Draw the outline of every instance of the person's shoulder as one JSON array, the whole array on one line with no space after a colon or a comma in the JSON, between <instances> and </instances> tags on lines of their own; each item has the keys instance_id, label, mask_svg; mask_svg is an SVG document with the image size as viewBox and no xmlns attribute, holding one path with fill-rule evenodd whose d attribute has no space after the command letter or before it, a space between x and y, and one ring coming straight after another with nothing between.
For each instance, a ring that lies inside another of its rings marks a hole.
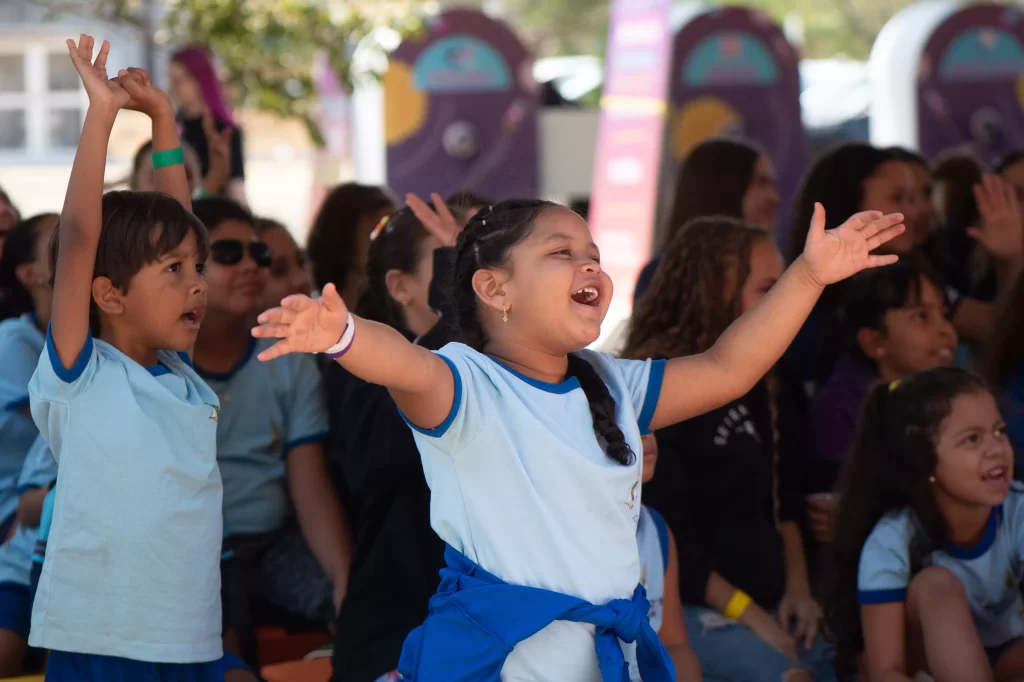
<instances>
[{"instance_id":1,"label":"person's shoulder","mask_svg":"<svg viewBox=\"0 0 1024 682\"><path fill-rule=\"evenodd\" d=\"M37 354L42 351L45 341L45 334L40 331L31 315L24 315L0 321L0 352L17 352L21 350L33 350Z\"/></svg>"},{"instance_id":2,"label":"person's shoulder","mask_svg":"<svg viewBox=\"0 0 1024 682\"><path fill-rule=\"evenodd\" d=\"M911 512L905 508L888 512L876 523L866 541L866 545L872 544L881 545L891 548L908 546L910 538L911 524Z\"/></svg>"}]
</instances>

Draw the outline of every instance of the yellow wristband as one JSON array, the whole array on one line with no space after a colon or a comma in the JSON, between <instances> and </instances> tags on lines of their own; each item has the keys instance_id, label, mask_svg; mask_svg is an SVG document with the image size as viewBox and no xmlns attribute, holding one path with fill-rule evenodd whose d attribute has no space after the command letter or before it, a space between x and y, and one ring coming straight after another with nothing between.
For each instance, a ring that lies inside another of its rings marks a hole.
<instances>
[{"instance_id":1,"label":"yellow wristband","mask_svg":"<svg viewBox=\"0 0 1024 682\"><path fill-rule=\"evenodd\" d=\"M739 620L748 608L752 601L749 595L740 590L736 590L726 607L724 611L725 616L733 620Z\"/></svg>"}]
</instances>

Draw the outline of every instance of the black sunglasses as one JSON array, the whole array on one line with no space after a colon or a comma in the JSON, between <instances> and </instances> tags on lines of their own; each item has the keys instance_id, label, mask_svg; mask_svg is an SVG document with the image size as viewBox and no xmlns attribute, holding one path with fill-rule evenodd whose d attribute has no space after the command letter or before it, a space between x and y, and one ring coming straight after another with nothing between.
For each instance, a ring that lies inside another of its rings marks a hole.
<instances>
[{"instance_id":1,"label":"black sunglasses","mask_svg":"<svg viewBox=\"0 0 1024 682\"><path fill-rule=\"evenodd\" d=\"M240 240L227 239L213 242L210 247L210 254L213 261L220 265L229 266L236 265L242 261L247 250L250 257L261 269L271 266L272 256L270 247L262 242L254 242L244 243Z\"/></svg>"}]
</instances>

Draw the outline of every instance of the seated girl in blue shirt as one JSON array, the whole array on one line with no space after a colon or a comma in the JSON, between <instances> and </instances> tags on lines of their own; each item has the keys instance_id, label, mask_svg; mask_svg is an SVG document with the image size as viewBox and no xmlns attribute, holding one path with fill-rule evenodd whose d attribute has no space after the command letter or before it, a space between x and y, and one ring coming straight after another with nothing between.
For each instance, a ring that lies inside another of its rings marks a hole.
<instances>
[{"instance_id":1,"label":"seated girl in blue shirt","mask_svg":"<svg viewBox=\"0 0 1024 682\"><path fill-rule=\"evenodd\" d=\"M859 654L863 651L862 673L872 680L909 680L922 671L937 680L1020 680L1024 674L1024 604L1019 587L1024 576L1024 488L1013 481L1013 453L994 397L981 379L960 368L938 368L873 388L868 398L842 484L832 570L834 581L828 614L837 638L837 671L845 680L856 671Z\"/></svg>"},{"instance_id":2,"label":"seated girl in blue shirt","mask_svg":"<svg viewBox=\"0 0 1024 682\"><path fill-rule=\"evenodd\" d=\"M641 500L640 434L709 411L746 393L777 360L827 284L896 258L870 255L871 250L902 232L900 215L858 214L838 229L826 232L824 209L816 211L804 254L763 301L738 321L705 353L666 361L621 360L583 349L597 339L613 293L586 221L558 204L535 200L509 200L475 215L458 237L453 294L461 343L449 344L436 354L414 344L391 327L354 318L332 284L325 287L320 301L294 295L260 317L256 337L283 339L259 355L265 362L289 353L328 352L357 377L386 386L413 429L431 492L431 523L448 547L441 585L425 624L409 636L397 669L416 680L621 680L633 660L645 682L674 680L673 666L647 621L636 536Z\"/></svg>"}]
</instances>

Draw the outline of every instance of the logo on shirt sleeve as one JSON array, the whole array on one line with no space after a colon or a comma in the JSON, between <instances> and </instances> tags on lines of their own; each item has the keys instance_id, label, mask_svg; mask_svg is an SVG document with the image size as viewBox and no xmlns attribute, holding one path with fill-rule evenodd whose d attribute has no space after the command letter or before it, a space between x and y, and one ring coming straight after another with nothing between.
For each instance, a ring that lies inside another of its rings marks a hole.
<instances>
[{"instance_id":1,"label":"logo on shirt sleeve","mask_svg":"<svg viewBox=\"0 0 1024 682\"><path fill-rule=\"evenodd\" d=\"M219 422L219 416L220 408L215 406L211 406L212 412L210 419L216 422Z\"/></svg>"},{"instance_id":2,"label":"logo on shirt sleeve","mask_svg":"<svg viewBox=\"0 0 1024 682\"><path fill-rule=\"evenodd\" d=\"M632 510L636 501L636 492L640 482L639 478L633 485L630 490L629 496L629 500L624 503L628 509Z\"/></svg>"}]
</instances>

